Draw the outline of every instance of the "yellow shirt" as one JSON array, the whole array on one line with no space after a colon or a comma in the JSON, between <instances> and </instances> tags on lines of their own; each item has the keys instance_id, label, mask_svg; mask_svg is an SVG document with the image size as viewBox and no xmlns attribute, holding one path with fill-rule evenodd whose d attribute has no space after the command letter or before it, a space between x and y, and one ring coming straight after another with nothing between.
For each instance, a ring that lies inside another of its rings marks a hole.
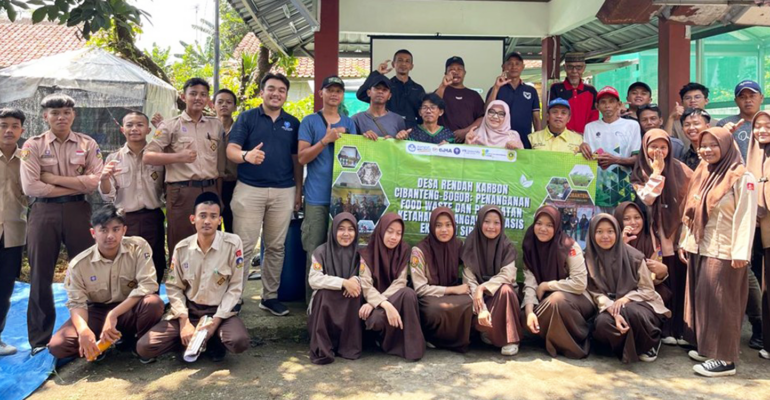
<instances>
[{"instance_id":1,"label":"yellow shirt","mask_svg":"<svg viewBox=\"0 0 770 400\"><path fill-rule=\"evenodd\" d=\"M554 136L547 126L546 128L528 135L529 140L533 150L541 150L572 153L574 154L578 152L580 146L583 142L583 137L580 135L570 130L566 129L558 136Z\"/></svg>"}]
</instances>

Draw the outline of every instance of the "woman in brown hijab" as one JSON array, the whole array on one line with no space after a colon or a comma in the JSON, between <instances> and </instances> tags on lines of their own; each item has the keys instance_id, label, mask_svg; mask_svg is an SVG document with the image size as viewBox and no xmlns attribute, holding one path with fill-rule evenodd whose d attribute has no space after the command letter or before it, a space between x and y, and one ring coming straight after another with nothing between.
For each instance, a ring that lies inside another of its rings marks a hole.
<instances>
[{"instance_id":1,"label":"woman in brown hijab","mask_svg":"<svg viewBox=\"0 0 770 400\"><path fill-rule=\"evenodd\" d=\"M473 312L473 306L469 286L462 282L460 272L460 252L463 244L456 236L456 225L453 212L447 207L438 207L431 212L428 236L412 248L410 267L414 289L419 298L422 327L428 347L440 347L460 352L466 352L470 341Z\"/></svg>"},{"instance_id":2,"label":"woman in brown hijab","mask_svg":"<svg viewBox=\"0 0 770 400\"><path fill-rule=\"evenodd\" d=\"M732 375L736 373L735 362L738 358L742 320L747 303L748 289L748 272L746 266L750 258L757 213L757 202L756 181L743 165L741 155L731 133L724 128L714 127L701 132L699 149L702 160L692 177L683 218L683 230L679 253L683 262L688 262L684 320L685 324L684 338L698 347L687 354L692 358L703 363L694 366L695 372L706 377Z\"/></svg>"},{"instance_id":3,"label":"woman in brown hijab","mask_svg":"<svg viewBox=\"0 0 770 400\"><path fill-rule=\"evenodd\" d=\"M463 273L463 280L469 287L473 297L473 312L477 315L474 326L481 334L482 342L501 348L501 354L510 356L517 354L523 333L520 320L520 305L517 297L516 268L516 251L513 244L503 231L504 221L502 211L496 206L488 205L481 208L478 213L475 227L468 236L463 247L461 258L464 266ZM534 278L530 272L525 270L525 304L536 303Z\"/></svg>"},{"instance_id":4,"label":"woman in brown hijab","mask_svg":"<svg viewBox=\"0 0 770 400\"><path fill-rule=\"evenodd\" d=\"M310 338L310 361L316 364L328 364L334 362L335 354L347 359L359 359L362 349L362 325L358 315L361 304L361 288L358 275L360 264L358 250L358 231L356 218L350 213L342 212L333 219L328 242L318 247L312 254L312 266L309 273L309 283L314 292L309 305L308 327Z\"/></svg>"},{"instance_id":5,"label":"woman in brown hijab","mask_svg":"<svg viewBox=\"0 0 770 400\"><path fill-rule=\"evenodd\" d=\"M600 213L591 220L585 256L588 273L588 290L598 308L593 337L599 344L608 345L620 360L626 363L638 361L652 362L656 360L660 346L662 318L672 315L654 288L650 272L646 265L645 256L640 252L622 241L619 225L616 219L608 214Z\"/></svg>"},{"instance_id":6,"label":"woman in brown hijab","mask_svg":"<svg viewBox=\"0 0 770 400\"><path fill-rule=\"evenodd\" d=\"M687 189L692 175L692 170L674 157L669 136L663 129L652 129L645 134L642 141L641 157L638 157L631 178L631 182L639 198L647 207L646 212L641 212L649 221L648 225L652 230L652 236L658 248L654 256L642 251L648 259L654 259L655 263L648 261L648 267L656 276L656 290L667 288L670 293L670 300L665 298L666 304L672 311L672 318L663 326L664 344L686 346L690 345L683 339L684 323L684 303L687 266L676 255L681 228L681 221L686 200ZM667 269L666 274L662 269L661 261ZM661 281L667 274L668 278L663 282Z\"/></svg>"},{"instance_id":7,"label":"woman in brown hijab","mask_svg":"<svg viewBox=\"0 0 770 400\"><path fill-rule=\"evenodd\" d=\"M763 332L767 332L768 340L763 341L763 348L759 353L762 358L770 360L770 295L767 290L770 285L770 214L769 210L770 194L770 185L768 181L770 177L770 113L766 111L759 111L753 119L752 125L753 137L747 153L747 168L757 181L759 232L755 234L760 236L761 246L764 254L762 292L762 314Z\"/></svg>"},{"instance_id":8,"label":"woman in brown hijab","mask_svg":"<svg viewBox=\"0 0 770 400\"><path fill-rule=\"evenodd\" d=\"M359 317L365 321L365 328L379 333L378 343L386 353L399 356L412 361L421 360L425 350L425 342L420 323L418 298L413 289L407 287L407 266L410 255L410 246L402 240L405 225L401 217L395 213L387 213L381 217L370 239L368 246L360 251L361 259L360 274L361 286L366 303L359 309Z\"/></svg>"},{"instance_id":9,"label":"woman in brown hijab","mask_svg":"<svg viewBox=\"0 0 770 400\"><path fill-rule=\"evenodd\" d=\"M533 304L526 305L527 324L530 331L544 339L546 349L552 357L562 354L569 358L577 359L587 357L590 350L589 332L590 328L588 321L595 312L594 306L587 291L587 273L583 253L578 243L563 232L560 212L554 206L546 205L537 210L534 219L534 224L526 231L523 242L524 262L527 269L535 278L537 285L536 294L541 303L533 310Z\"/></svg>"},{"instance_id":10,"label":"woman in brown hijab","mask_svg":"<svg viewBox=\"0 0 770 400\"><path fill-rule=\"evenodd\" d=\"M653 281L656 290L668 309L674 294L668 284L669 273L668 266L662 262L660 242L657 236L653 234L651 226L647 219L648 212L643 211L642 206L633 202L623 202L614 209L614 217L619 222L623 241L641 252L645 256L648 269L654 274ZM662 328L663 344L678 345L677 340L671 335L671 320L667 319Z\"/></svg>"}]
</instances>

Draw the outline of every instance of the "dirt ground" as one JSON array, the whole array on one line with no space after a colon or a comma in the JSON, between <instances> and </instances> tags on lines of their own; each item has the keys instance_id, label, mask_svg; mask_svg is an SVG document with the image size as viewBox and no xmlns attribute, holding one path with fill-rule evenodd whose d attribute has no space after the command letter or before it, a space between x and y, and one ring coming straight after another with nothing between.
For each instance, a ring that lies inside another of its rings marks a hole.
<instances>
[{"instance_id":1,"label":"dirt ground","mask_svg":"<svg viewBox=\"0 0 770 400\"><path fill-rule=\"evenodd\" d=\"M424 359L418 362L409 362L383 354L376 349L366 349L361 359L354 361L339 359L331 365L317 366L310 363L307 352L307 339L304 304L290 303L291 315L284 317L274 317L257 308L261 288L258 282L250 282L247 288L248 301L242 315L252 337L252 346L244 355L229 355L222 363L212 363L205 355L195 364L185 364L179 355L164 355L155 364L143 365L129 353L112 352L103 362L90 364L80 359L63 367L29 398L34 400L103 399L166 399L182 400L225 399L231 400L248 399L528 399L536 400L569 399L605 400L610 399L770 399L770 361L760 359L755 351L746 347L750 331L744 330L740 363L735 378L698 378L691 369L694 364L681 348L664 346L657 361L626 366L612 356L593 354L583 361L549 357L535 339L525 341L519 354L513 357L500 356L499 350L476 343L468 354L458 354L443 350L428 350Z\"/></svg>"}]
</instances>

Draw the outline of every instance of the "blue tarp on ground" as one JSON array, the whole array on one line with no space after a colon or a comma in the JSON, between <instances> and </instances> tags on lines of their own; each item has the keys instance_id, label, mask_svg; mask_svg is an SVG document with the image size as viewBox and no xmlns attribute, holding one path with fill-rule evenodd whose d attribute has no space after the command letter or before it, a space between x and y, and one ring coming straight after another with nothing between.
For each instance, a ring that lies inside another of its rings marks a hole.
<instances>
[{"instance_id":1,"label":"blue tarp on ground","mask_svg":"<svg viewBox=\"0 0 770 400\"><path fill-rule=\"evenodd\" d=\"M11 300L11 307L8 314L5 328L2 334L3 341L16 347L19 351L14 356L0 357L0 400L20 400L26 398L42 385L54 369L55 359L47 349L33 357L30 357L30 347L28 340L26 318L30 285L25 283L16 282ZM62 284L53 284L53 289L56 312L55 332L69 317L69 313L65 306L67 296ZM160 294L164 302L168 302L164 285L161 285Z\"/></svg>"}]
</instances>

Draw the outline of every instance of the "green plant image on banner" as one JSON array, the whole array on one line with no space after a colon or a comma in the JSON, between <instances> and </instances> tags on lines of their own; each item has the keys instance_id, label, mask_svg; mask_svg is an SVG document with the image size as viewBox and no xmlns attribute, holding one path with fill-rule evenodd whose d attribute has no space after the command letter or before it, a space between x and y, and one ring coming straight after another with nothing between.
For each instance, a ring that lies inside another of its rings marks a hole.
<instances>
[{"instance_id":1,"label":"green plant image on banner","mask_svg":"<svg viewBox=\"0 0 770 400\"><path fill-rule=\"evenodd\" d=\"M478 209L488 204L497 205L504 212L504 231L520 250L525 231L533 222L535 212L542 204L552 204L561 210L563 229L584 247L589 222L595 211L597 162L586 160L579 154L526 150L511 150L465 145L436 145L418 142L380 139L376 142L359 135L345 135L335 142L332 194L330 212L332 216L344 211L350 212L356 216L362 240L367 241L380 217L386 212L398 212L406 223L404 239L413 246L428 234L429 218L432 210L442 205L454 210L459 238L465 238L474 228Z\"/></svg>"}]
</instances>

